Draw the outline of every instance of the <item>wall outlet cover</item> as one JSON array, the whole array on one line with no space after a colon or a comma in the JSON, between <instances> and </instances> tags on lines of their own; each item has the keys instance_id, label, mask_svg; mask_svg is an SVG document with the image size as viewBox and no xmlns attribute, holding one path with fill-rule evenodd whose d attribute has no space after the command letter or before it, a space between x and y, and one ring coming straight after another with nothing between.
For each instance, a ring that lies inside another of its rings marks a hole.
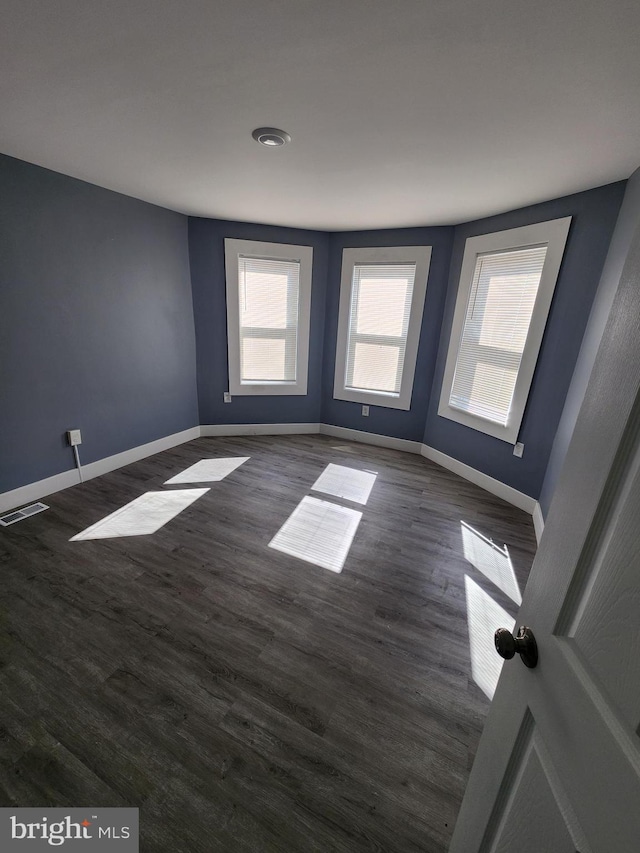
<instances>
[{"instance_id":1,"label":"wall outlet cover","mask_svg":"<svg viewBox=\"0 0 640 853\"><path fill-rule=\"evenodd\" d=\"M369 416L369 406L367 405L363 405L362 408L362 415L365 416Z\"/></svg>"},{"instance_id":2,"label":"wall outlet cover","mask_svg":"<svg viewBox=\"0 0 640 853\"><path fill-rule=\"evenodd\" d=\"M67 430L67 438L70 446L76 446L82 444L81 430L77 429L72 430Z\"/></svg>"},{"instance_id":3,"label":"wall outlet cover","mask_svg":"<svg viewBox=\"0 0 640 853\"><path fill-rule=\"evenodd\" d=\"M523 457L524 449L524 443L520 442L519 442L514 445L513 455L519 458Z\"/></svg>"},{"instance_id":4,"label":"wall outlet cover","mask_svg":"<svg viewBox=\"0 0 640 853\"><path fill-rule=\"evenodd\" d=\"M231 403L232 401L232 396L230 392L224 392L223 397L224 403Z\"/></svg>"}]
</instances>

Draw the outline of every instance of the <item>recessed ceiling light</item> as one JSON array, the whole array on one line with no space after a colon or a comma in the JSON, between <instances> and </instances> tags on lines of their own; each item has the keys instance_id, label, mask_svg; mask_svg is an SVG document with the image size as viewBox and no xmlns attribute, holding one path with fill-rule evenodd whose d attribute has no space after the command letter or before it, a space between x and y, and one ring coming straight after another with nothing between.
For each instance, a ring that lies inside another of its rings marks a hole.
<instances>
[{"instance_id":1,"label":"recessed ceiling light","mask_svg":"<svg viewBox=\"0 0 640 853\"><path fill-rule=\"evenodd\" d=\"M277 147L282 146L291 141L290 135L284 131L276 128L268 127L262 127L254 130L252 135L255 140L261 144L270 147Z\"/></svg>"}]
</instances>

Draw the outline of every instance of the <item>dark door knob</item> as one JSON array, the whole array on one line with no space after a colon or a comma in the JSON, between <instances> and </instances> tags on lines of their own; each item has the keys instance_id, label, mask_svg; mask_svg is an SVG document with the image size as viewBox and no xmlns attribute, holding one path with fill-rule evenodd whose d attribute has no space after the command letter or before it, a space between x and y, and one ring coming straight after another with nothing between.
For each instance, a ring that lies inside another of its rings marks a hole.
<instances>
[{"instance_id":1,"label":"dark door knob","mask_svg":"<svg viewBox=\"0 0 640 853\"><path fill-rule=\"evenodd\" d=\"M507 660L513 658L517 652L520 656L522 661L527 667L532 668L536 667L538 660L538 653L536 640L531 629L521 625L515 638L508 629L502 628L498 628L495 632L494 638L496 650L501 657Z\"/></svg>"}]
</instances>

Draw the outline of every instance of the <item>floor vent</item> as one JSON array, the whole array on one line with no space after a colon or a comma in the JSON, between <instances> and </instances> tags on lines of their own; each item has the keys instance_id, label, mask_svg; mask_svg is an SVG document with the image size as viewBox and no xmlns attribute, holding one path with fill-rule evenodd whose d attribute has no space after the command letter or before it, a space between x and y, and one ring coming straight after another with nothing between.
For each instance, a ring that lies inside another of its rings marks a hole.
<instances>
[{"instance_id":1,"label":"floor vent","mask_svg":"<svg viewBox=\"0 0 640 853\"><path fill-rule=\"evenodd\" d=\"M48 506L40 502L38 502L0 517L0 526L8 526L50 508Z\"/></svg>"}]
</instances>

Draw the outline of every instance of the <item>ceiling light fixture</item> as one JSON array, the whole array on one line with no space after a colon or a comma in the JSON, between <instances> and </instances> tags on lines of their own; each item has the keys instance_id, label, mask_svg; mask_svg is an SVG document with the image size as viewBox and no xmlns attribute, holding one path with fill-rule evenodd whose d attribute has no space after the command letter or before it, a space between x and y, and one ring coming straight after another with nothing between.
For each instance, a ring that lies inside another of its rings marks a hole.
<instances>
[{"instance_id":1,"label":"ceiling light fixture","mask_svg":"<svg viewBox=\"0 0 640 853\"><path fill-rule=\"evenodd\" d=\"M290 135L284 131L276 128L268 127L261 127L254 130L252 135L255 140L261 144L270 147L279 147L284 145L291 141Z\"/></svg>"}]
</instances>

